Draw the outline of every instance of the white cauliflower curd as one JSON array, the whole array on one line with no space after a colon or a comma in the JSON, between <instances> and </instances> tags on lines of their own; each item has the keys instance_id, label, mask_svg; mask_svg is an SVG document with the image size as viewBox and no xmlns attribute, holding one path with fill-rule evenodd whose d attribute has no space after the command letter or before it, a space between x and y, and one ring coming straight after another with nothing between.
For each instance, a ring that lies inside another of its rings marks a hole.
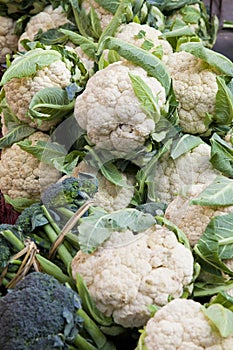
<instances>
[{"instance_id":1,"label":"white cauliflower curd","mask_svg":"<svg viewBox=\"0 0 233 350\"><path fill-rule=\"evenodd\" d=\"M98 250L91 254L85 254L80 250L72 261L71 267L73 278L78 273L83 277L92 296L98 308L107 316L112 316L115 322L125 327L137 327L144 326L150 317L150 313L148 305L153 304L162 306L168 302L169 297L178 298L182 295L184 288L191 283L193 274L193 257L191 251L178 241L174 233L166 228L158 225L154 225L144 232L136 234L129 230L122 232L113 232L108 240L96 249Z\"/></svg>"}]
</instances>

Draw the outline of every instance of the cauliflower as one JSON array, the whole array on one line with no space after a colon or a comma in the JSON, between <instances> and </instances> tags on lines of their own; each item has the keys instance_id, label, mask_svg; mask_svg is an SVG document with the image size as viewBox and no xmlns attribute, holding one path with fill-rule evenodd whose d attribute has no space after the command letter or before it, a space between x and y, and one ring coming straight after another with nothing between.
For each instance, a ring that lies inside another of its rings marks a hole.
<instances>
[{"instance_id":1,"label":"cauliflower","mask_svg":"<svg viewBox=\"0 0 233 350\"><path fill-rule=\"evenodd\" d=\"M218 88L216 77L218 76L218 72L214 71L213 68L202 60L187 52L183 51L177 52L171 54L166 64L168 72L169 72L173 80L173 86L176 97L179 103L178 110L181 128L184 132L192 134L201 134L208 130L207 114L213 114L215 110L216 95Z\"/></svg>"},{"instance_id":2,"label":"cauliflower","mask_svg":"<svg viewBox=\"0 0 233 350\"><path fill-rule=\"evenodd\" d=\"M17 46L18 38L16 34L14 34L15 25L15 21L11 18L3 16L0 16L0 63L5 63L7 54L13 54L11 53L17 50Z\"/></svg>"},{"instance_id":3,"label":"cauliflower","mask_svg":"<svg viewBox=\"0 0 233 350\"><path fill-rule=\"evenodd\" d=\"M144 341L146 350L228 350L232 349L233 340L233 336L222 337L217 328L212 327L211 324L205 316L201 309L203 306L198 302L191 300L181 299L177 299L172 301L157 311L153 317L148 322L145 328L145 336Z\"/></svg>"},{"instance_id":4,"label":"cauliflower","mask_svg":"<svg viewBox=\"0 0 233 350\"><path fill-rule=\"evenodd\" d=\"M215 170L209 160L210 158L210 146L202 142L200 145L187 152L174 160L166 153L162 156L157 164L154 177L157 195L161 202L169 203L180 193L185 192L194 185L199 184L203 184L208 185L215 179L219 172Z\"/></svg>"},{"instance_id":5,"label":"cauliflower","mask_svg":"<svg viewBox=\"0 0 233 350\"><path fill-rule=\"evenodd\" d=\"M79 172L83 172L88 173L95 174L98 180L98 192L94 196L94 200L96 205L103 207L106 211L111 212L125 208L129 205L134 193L134 179L133 177L123 173L122 174L123 181L125 181L130 187L125 187L117 186L109 181L96 169L83 161L83 162L79 163L77 167L73 170L73 176L78 177Z\"/></svg>"},{"instance_id":6,"label":"cauliflower","mask_svg":"<svg viewBox=\"0 0 233 350\"><path fill-rule=\"evenodd\" d=\"M9 148L3 149L1 153L0 168L0 189L4 195L5 193L13 199L18 197L31 199L35 200L40 199L41 192L49 185L57 181L61 174L54 168L45 163L41 163L37 158L23 150L15 143ZM33 145L38 141L49 141L49 136L39 131L34 133L27 138Z\"/></svg>"},{"instance_id":7,"label":"cauliflower","mask_svg":"<svg viewBox=\"0 0 233 350\"><path fill-rule=\"evenodd\" d=\"M20 37L18 43L18 50L20 51L24 51L23 47L20 43L21 40L27 39L31 41L35 40L34 39L34 36L38 33L39 29L45 32L50 29L55 28L70 22L69 21L66 15L63 11L63 10L62 6L58 6L57 8L53 9L52 5L48 5L50 6L45 7L43 11L31 17L31 18L27 24L25 31Z\"/></svg>"},{"instance_id":8,"label":"cauliflower","mask_svg":"<svg viewBox=\"0 0 233 350\"><path fill-rule=\"evenodd\" d=\"M73 278L78 273L83 277L98 308L107 316L112 316L115 322L125 327L139 327L145 325L150 316L148 305L152 304L161 305L165 305L168 301L169 295L177 299L182 295L184 288L190 284L192 280L193 270L193 257L190 250L180 243L178 241L174 233L166 228L158 225L154 225L147 230L136 235L132 231L128 230L121 232L113 232L110 238L92 254L85 254L80 250L72 261L71 267Z\"/></svg>"},{"instance_id":9,"label":"cauliflower","mask_svg":"<svg viewBox=\"0 0 233 350\"><path fill-rule=\"evenodd\" d=\"M153 77L149 77L143 68L129 64L125 62L116 62L97 72L88 80L85 91L76 98L74 114L78 123L83 129L87 131L87 135L92 143L101 148L125 152L129 152L143 145L154 129L155 123L143 110L139 101L134 92L130 78L129 73L140 76L150 88L155 98L158 98L158 105L161 109L165 106L166 100L165 90L158 80Z\"/></svg>"},{"instance_id":10,"label":"cauliflower","mask_svg":"<svg viewBox=\"0 0 233 350\"><path fill-rule=\"evenodd\" d=\"M133 22L127 24L122 24L119 28L115 36L117 38L125 41L129 43L138 47L143 47L146 42L150 43L152 47L150 48L149 52L153 53L158 47L162 47L163 52L162 56L162 60L165 64L167 61L169 56L173 51L171 46L167 40L161 39L158 37L163 34L158 30L145 24L143 25Z\"/></svg>"},{"instance_id":11,"label":"cauliflower","mask_svg":"<svg viewBox=\"0 0 233 350\"><path fill-rule=\"evenodd\" d=\"M194 185L189 189L187 193L178 195L168 206L165 212L165 217L176 225L185 233L189 240L191 246L194 246L198 241L201 236L204 232L209 222L213 216L223 215L227 213L233 212L233 206L219 207L212 207L197 205L189 205L190 200L198 196L206 187L206 185L202 184L200 185Z\"/></svg>"},{"instance_id":12,"label":"cauliflower","mask_svg":"<svg viewBox=\"0 0 233 350\"><path fill-rule=\"evenodd\" d=\"M100 21L101 26L102 30L104 30L113 18L113 14L106 10L98 4L99 3L93 0L83 0L81 4L81 8L84 9L88 14L90 11L91 7L94 9Z\"/></svg>"},{"instance_id":13,"label":"cauliflower","mask_svg":"<svg viewBox=\"0 0 233 350\"><path fill-rule=\"evenodd\" d=\"M60 122L61 118L55 118L49 121L43 120L42 124L37 121L32 119L27 115L29 106L32 99L35 94L39 91L47 87L55 87L64 88L71 84L71 73L64 62L60 59L59 59L49 65L37 70L37 71L34 75L20 78L13 78L4 84L3 88L5 92L5 97L11 112L13 112L20 121L38 129L44 131L50 130L54 126ZM39 55L41 49L34 49L37 50ZM25 60L26 62L27 53L25 56ZM17 60L18 58L14 59ZM22 64L23 67L23 61Z\"/></svg>"}]
</instances>

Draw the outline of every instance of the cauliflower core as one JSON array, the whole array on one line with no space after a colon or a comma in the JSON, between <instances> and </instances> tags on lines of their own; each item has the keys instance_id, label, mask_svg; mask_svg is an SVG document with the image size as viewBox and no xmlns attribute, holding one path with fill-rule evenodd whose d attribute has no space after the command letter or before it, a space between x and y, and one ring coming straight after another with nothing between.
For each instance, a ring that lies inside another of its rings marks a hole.
<instances>
[{"instance_id":1,"label":"cauliflower core","mask_svg":"<svg viewBox=\"0 0 233 350\"><path fill-rule=\"evenodd\" d=\"M54 126L58 124L62 120L55 118L50 121L43 120L41 124L34 120L33 120L27 115L29 106L34 94L41 90L48 87L57 87L64 88L70 84L71 80L71 73L64 63L60 60L53 62L49 67L44 67L38 71L34 76L30 77L17 78L13 78L4 85L4 88L6 100L11 110L21 122L25 123L40 130L45 131L50 130Z\"/></svg>"},{"instance_id":2,"label":"cauliflower core","mask_svg":"<svg viewBox=\"0 0 233 350\"><path fill-rule=\"evenodd\" d=\"M147 350L231 350L233 343L233 336L223 338L217 330L218 329L213 329L201 309L202 305L199 303L192 300L182 299L177 299L170 302L155 313L154 317L149 320L145 328L145 345Z\"/></svg>"},{"instance_id":3,"label":"cauliflower core","mask_svg":"<svg viewBox=\"0 0 233 350\"><path fill-rule=\"evenodd\" d=\"M182 295L184 287L188 285L192 281L193 269L193 259L191 251L178 242L175 234L164 227L155 225L143 233L135 235L131 231L119 232L113 232L110 238L92 254L85 254L79 251L73 260L71 265L73 278L78 272L82 275L97 306L106 316L112 315L115 322L125 327L140 327L145 325L151 315L147 305L153 304L160 305L165 305L168 301L169 296L177 298Z\"/></svg>"},{"instance_id":4,"label":"cauliflower core","mask_svg":"<svg viewBox=\"0 0 233 350\"><path fill-rule=\"evenodd\" d=\"M189 204L190 200L194 199L196 197L205 189L206 185L194 185L187 193L182 195L178 195L168 206L165 213L165 217L176 225L185 233L189 240L191 246L195 245L204 232L212 217L222 215L233 212L233 206L219 207L212 207L196 205Z\"/></svg>"},{"instance_id":5,"label":"cauliflower core","mask_svg":"<svg viewBox=\"0 0 233 350\"><path fill-rule=\"evenodd\" d=\"M13 144L10 148L6 148L2 150L0 164L0 189L3 194L7 194L13 199L18 197L39 200L42 190L58 180L60 173L54 168L40 161L32 155L21 149L17 144ZM49 136L39 131L28 137L28 140L32 142L32 145L39 141L49 141Z\"/></svg>"},{"instance_id":6,"label":"cauliflower core","mask_svg":"<svg viewBox=\"0 0 233 350\"><path fill-rule=\"evenodd\" d=\"M154 179L156 186L157 195L161 202L170 203L179 193L186 192L194 185L199 184L203 184L207 185L211 183L219 173L217 170L215 170L209 160L210 158L210 146L202 142L201 144L174 160L167 153L161 157L156 168Z\"/></svg>"},{"instance_id":7,"label":"cauliflower core","mask_svg":"<svg viewBox=\"0 0 233 350\"><path fill-rule=\"evenodd\" d=\"M194 134L201 134L208 130L208 126L206 122L206 114L214 114L215 108L216 95L218 88L216 78L218 74L206 63L200 59L187 52L182 51L180 52L176 52L171 54L167 63L167 68L173 80L173 86L176 97L179 103L178 110L180 121L180 125L184 132Z\"/></svg>"},{"instance_id":8,"label":"cauliflower core","mask_svg":"<svg viewBox=\"0 0 233 350\"><path fill-rule=\"evenodd\" d=\"M0 16L0 63L5 63L6 61L6 55L8 54L12 54L13 51L16 51L17 47L18 38L16 34L14 34L15 25L15 21L12 19L4 16Z\"/></svg>"},{"instance_id":9,"label":"cauliflower core","mask_svg":"<svg viewBox=\"0 0 233 350\"><path fill-rule=\"evenodd\" d=\"M82 94L78 96L76 100L74 114L79 125L86 131L90 141L100 148L125 152L129 152L143 145L150 134L154 129L155 125L154 121L145 114L137 97L135 96L130 78L129 73L140 76L151 89L155 98L158 98L158 104L161 109L165 105L166 101L165 91L161 84L154 77L148 77L146 72L143 68L131 65L121 62L115 62L104 69L96 72L87 82L86 88Z\"/></svg>"}]
</instances>

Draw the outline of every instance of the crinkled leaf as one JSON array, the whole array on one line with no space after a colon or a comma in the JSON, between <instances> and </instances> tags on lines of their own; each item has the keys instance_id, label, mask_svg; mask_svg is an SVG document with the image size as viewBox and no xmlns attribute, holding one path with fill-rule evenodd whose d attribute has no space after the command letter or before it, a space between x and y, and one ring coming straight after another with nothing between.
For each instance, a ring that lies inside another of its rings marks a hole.
<instances>
[{"instance_id":1,"label":"crinkled leaf","mask_svg":"<svg viewBox=\"0 0 233 350\"><path fill-rule=\"evenodd\" d=\"M96 12L93 7L91 7L90 12L91 27L92 31L94 37L98 39L102 33L101 24L100 20L97 13Z\"/></svg>"},{"instance_id":2,"label":"crinkled leaf","mask_svg":"<svg viewBox=\"0 0 233 350\"><path fill-rule=\"evenodd\" d=\"M126 59L131 62L141 67L146 70L149 75L157 79L165 89L167 96L169 92L171 85L171 79L167 71L165 66L160 59L159 59L151 53L135 46L124 41L113 37L108 37L103 41L102 49L108 49L117 51L118 54Z\"/></svg>"},{"instance_id":3,"label":"crinkled leaf","mask_svg":"<svg viewBox=\"0 0 233 350\"><path fill-rule=\"evenodd\" d=\"M20 124L16 126L4 136L1 138L0 139L0 146L1 150L3 148L9 147L13 144L29 136L35 132L35 129L29 126L22 124Z\"/></svg>"},{"instance_id":4,"label":"crinkled leaf","mask_svg":"<svg viewBox=\"0 0 233 350\"><path fill-rule=\"evenodd\" d=\"M114 14L115 14L116 11L120 3L120 0L95 0L96 4L97 3L106 10Z\"/></svg>"},{"instance_id":5,"label":"crinkled leaf","mask_svg":"<svg viewBox=\"0 0 233 350\"><path fill-rule=\"evenodd\" d=\"M39 141L35 144L33 145L31 141L27 140L25 140L17 143L18 146L23 150L31 154L35 157L41 161L46 163L51 164L51 160L58 157L62 157L66 156L67 152L64 146L59 144L55 142L51 142Z\"/></svg>"},{"instance_id":6,"label":"crinkled leaf","mask_svg":"<svg viewBox=\"0 0 233 350\"><path fill-rule=\"evenodd\" d=\"M77 151L73 150L75 151L72 151L68 154L66 156L56 157L52 159L51 160L51 164L58 170L62 173L67 174L72 174L72 173L77 165L78 162L80 158L80 155L82 158L82 156L81 152Z\"/></svg>"},{"instance_id":7,"label":"crinkled leaf","mask_svg":"<svg viewBox=\"0 0 233 350\"><path fill-rule=\"evenodd\" d=\"M197 3L197 0L177 0L173 1L169 0L147 0L148 3L159 8L162 11L171 11L176 10L186 5Z\"/></svg>"},{"instance_id":8,"label":"crinkled leaf","mask_svg":"<svg viewBox=\"0 0 233 350\"><path fill-rule=\"evenodd\" d=\"M59 52L55 50L44 50L37 48L30 51L14 60L11 65L6 71L3 76L0 85L4 85L13 78L17 78L28 77L34 75L38 70L51 64L56 61L61 60L61 56Z\"/></svg>"},{"instance_id":9,"label":"crinkled leaf","mask_svg":"<svg viewBox=\"0 0 233 350\"><path fill-rule=\"evenodd\" d=\"M124 231L128 229L136 233L144 231L150 227L155 224L155 220L153 216L131 208L127 208L125 209L116 211L112 213L104 213L100 211L95 211L87 217L81 219L80 224L78 228L79 232L79 238L80 246L81 250L85 253L90 253L94 251L100 245L109 238L112 232L117 231Z\"/></svg>"},{"instance_id":10,"label":"crinkled leaf","mask_svg":"<svg viewBox=\"0 0 233 350\"><path fill-rule=\"evenodd\" d=\"M232 123L233 117L233 95L231 91L228 87L223 78L219 77L216 78L216 79L218 87L218 90L216 94L215 110L214 117L214 122L219 125L228 125ZM232 72L233 74L233 69Z\"/></svg>"},{"instance_id":11,"label":"crinkled leaf","mask_svg":"<svg viewBox=\"0 0 233 350\"><path fill-rule=\"evenodd\" d=\"M130 186L122 176L121 172L117 169L117 167L111 162L106 163L100 167L101 174L102 173L106 179L117 186L128 188L130 188L133 186Z\"/></svg>"},{"instance_id":12,"label":"crinkled leaf","mask_svg":"<svg viewBox=\"0 0 233 350\"><path fill-rule=\"evenodd\" d=\"M103 31L99 39L98 43L98 47L102 49L102 44L107 37L113 37L115 34L118 28L122 23L124 19L125 15L125 12L129 2L128 0L121 0L117 9L113 17L109 23Z\"/></svg>"},{"instance_id":13,"label":"crinkled leaf","mask_svg":"<svg viewBox=\"0 0 233 350\"><path fill-rule=\"evenodd\" d=\"M172 159L176 159L182 155L186 153L192 149L203 143L203 142L200 137L188 134L185 134L175 142L172 146L171 153L170 155Z\"/></svg>"},{"instance_id":14,"label":"crinkled leaf","mask_svg":"<svg viewBox=\"0 0 233 350\"><path fill-rule=\"evenodd\" d=\"M213 182L209 185L195 198L190 201L190 204L200 205L203 206L228 206L233 205L233 180L223 176L217 176Z\"/></svg>"},{"instance_id":15,"label":"crinkled leaf","mask_svg":"<svg viewBox=\"0 0 233 350\"><path fill-rule=\"evenodd\" d=\"M37 119L45 120L58 119L63 118L69 114L73 111L75 100L70 101L68 98L68 95L66 91L60 88L56 87L49 87L38 91L33 97L30 103L29 108L29 114L32 118Z\"/></svg>"},{"instance_id":16,"label":"crinkled leaf","mask_svg":"<svg viewBox=\"0 0 233 350\"><path fill-rule=\"evenodd\" d=\"M230 177L233 178L233 145L224 141L218 134L214 133L210 140L211 144L211 156L210 161L214 167L215 168L220 171L225 175Z\"/></svg>"},{"instance_id":17,"label":"crinkled leaf","mask_svg":"<svg viewBox=\"0 0 233 350\"><path fill-rule=\"evenodd\" d=\"M212 305L211 305L207 308L203 306L201 308L202 311L206 317L210 320L210 324L214 324L214 325L218 330L220 333L222 337L227 337L233 334L233 312L230 310L219 304L214 304Z\"/></svg>"},{"instance_id":18,"label":"crinkled leaf","mask_svg":"<svg viewBox=\"0 0 233 350\"><path fill-rule=\"evenodd\" d=\"M194 248L195 253L207 264L211 265L223 272L227 273L228 275L233 276L233 271L227 267L223 260L233 258L233 240L232 236L233 228L233 215L231 212L230 214L226 214L212 218L207 226L205 231Z\"/></svg>"},{"instance_id":19,"label":"crinkled leaf","mask_svg":"<svg viewBox=\"0 0 233 350\"><path fill-rule=\"evenodd\" d=\"M84 53L89 57L94 60L97 47L97 46L91 38L87 38L79 34L66 29L62 29L58 30L60 31L66 35L69 39L71 41L76 45L80 46Z\"/></svg>"},{"instance_id":20,"label":"crinkled leaf","mask_svg":"<svg viewBox=\"0 0 233 350\"><path fill-rule=\"evenodd\" d=\"M195 42L191 42L193 43L185 43L180 46L180 50L188 52L201 59L208 63L209 65L228 76L232 77L233 75L233 62L225 56L224 55L207 48L201 43Z\"/></svg>"},{"instance_id":21,"label":"crinkled leaf","mask_svg":"<svg viewBox=\"0 0 233 350\"><path fill-rule=\"evenodd\" d=\"M24 210L24 209L28 207L32 204L38 201L39 200L33 199L24 198L20 197L16 198L13 199L9 196L5 194L4 197L5 201L11 205L16 211L20 212Z\"/></svg>"},{"instance_id":22,"label":"crinkled leaf","mask_svg":"<svg viewBox=\"0 0 233 350\"><path fill-rule=\"evenodd\" d=\"M151 89L140 76L139 76L129 73L129 76L132 84L133 90L140 103L141 107L152 120L156 123L158 122L161 116L160 109L158 102L159 96L158 98L158 94L154 95L153 91Z\"/></svg>"}]
</instances>

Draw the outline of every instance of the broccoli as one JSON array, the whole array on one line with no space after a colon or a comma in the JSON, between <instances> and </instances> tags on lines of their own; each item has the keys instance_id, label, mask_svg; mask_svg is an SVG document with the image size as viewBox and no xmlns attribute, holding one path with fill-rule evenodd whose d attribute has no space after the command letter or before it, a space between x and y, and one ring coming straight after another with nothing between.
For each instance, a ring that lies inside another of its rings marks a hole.
<instances>
[{"instance_id":1,"label":"broccoli","mask_svg":"<svg viewBox=\"0 0 233 350\"><path fill-rule=\"evenodd\" d=\"M13 290L4 296L0 298L0 346L1 350L40 350L65 349L94 350L98 349L109 350L115 349L100 330L100 329L82 308L79 294L65 285L60 283L52 276L39 272L32 272L19 282Z\"/></svg>"},{"instance_id":2,"label":"broccoli","mask_svg":"<svg viewBox=\"0 0 233 350\"><path fill-rule=\"evenodd\" d=\"M24 248L24 243L23 245L24 238L15 225L7 224L0 224L0 275L5 267L6 267L10 257Z\"/></svg>"},{"instance_id":3,"label":"broccoli","mask_svg":"<svg viewBox=\"0 0 233 350\"><path fill-rule=\"evenodd\" d=\"M49 186L42 195L42 202L47 208L52 210L60 207L69 209L75 211L85 203L88 199L92 198L98 189L98 183L96 178L94 175L85 173L80 173L78 177L68 177L61 181L56 183Z\"/></svg>"},{"instance_id":4,"label":"broccoli","mask_svg":"<svg viewBox=\"0 0 233 350\"><path fill-rule=\"evenodd\" d=\"M34 229L37 227L45 225L49 221L45 218L44 213L40 202L37 202L24 209L18 217L15 223L15 225L16 225L20 228L24 235L29 236L30 236Z\"/></svg>"}]
</instances>

